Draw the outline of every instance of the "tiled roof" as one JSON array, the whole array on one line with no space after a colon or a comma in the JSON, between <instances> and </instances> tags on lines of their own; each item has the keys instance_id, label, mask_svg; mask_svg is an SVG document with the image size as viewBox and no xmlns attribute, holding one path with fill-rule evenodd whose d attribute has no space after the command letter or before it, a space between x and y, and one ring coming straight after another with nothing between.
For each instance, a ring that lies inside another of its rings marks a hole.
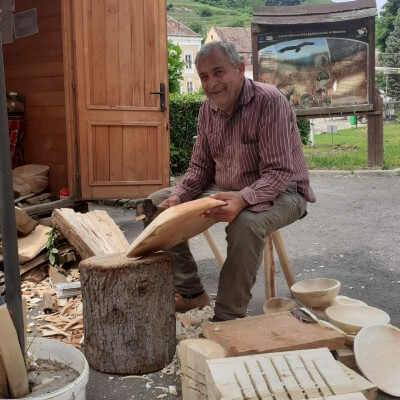
<instances>
[{"instance_id":1,"label":"tiled roof","mask_svg":"<svg viewBox=\"0 0 400 400\"><path fill-rule=\"evenodd\" d=\"M224 27L220 28L216 27L214 29L217 34L221 40L225 40L231 42L235 45L238 52L252 52L251 39L251 28L233 27Z\"/></svg>"},{"instance_id":2,"label":"tiled roof","mask_svg":"<svg viewBox=\"0 0 400 400\"><path fill-rule=\"evenodd\" d=\"M167 34L170 36L182 36L197 37L201 37L201 35L200 35L189 28L182 23L167 15Z\"/></svg>"}]
</instances>

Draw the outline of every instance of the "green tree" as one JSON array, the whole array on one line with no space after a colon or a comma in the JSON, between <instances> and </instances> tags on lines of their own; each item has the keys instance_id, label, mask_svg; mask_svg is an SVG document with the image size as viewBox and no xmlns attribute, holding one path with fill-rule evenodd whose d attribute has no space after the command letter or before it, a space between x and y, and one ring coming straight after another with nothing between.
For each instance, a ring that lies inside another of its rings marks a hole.
<instances>
[{"instance_id":1,"label":"green tree","mask_svg":"<svg viewBox=\"0 0 400 400\"><path fill-rule=\"evenodd\" d=\"M385 67L391 67L400 68L400 10L399 10L393 24L393 31L388 37L386 41L386 48L385 52L382 56L382 62ZM387 75L387 95L395 99L396 100L400 100L400 75L396 74L396 75Z\"/></svg>"},{"instance_id":2,"label":"green tree","mask_svg":"<svg viewBox=\"0 0 400 400\"><path fill-rule=\"evenodd\" d=\"M386 41L388 37L394 29L394 20L395 20L400 8L400 0L387 0L383 7L379 17L376 23L376 44L381 51L385 53L386 47Z\"/></svg>"},{"instance_id":3,"label":"green tree","mask_svg":"<svg viewBox=\"0 0 400 400\"><path fill-rule=\"evenodd\" d=\"M183 78L182 74L185 63L181 61L181 56L182 52L181 48L177 45L173 44L169 39L167 44L168 48L168 75L169 93L180 93L180 82Z\"/></svg>"}]
</instances>

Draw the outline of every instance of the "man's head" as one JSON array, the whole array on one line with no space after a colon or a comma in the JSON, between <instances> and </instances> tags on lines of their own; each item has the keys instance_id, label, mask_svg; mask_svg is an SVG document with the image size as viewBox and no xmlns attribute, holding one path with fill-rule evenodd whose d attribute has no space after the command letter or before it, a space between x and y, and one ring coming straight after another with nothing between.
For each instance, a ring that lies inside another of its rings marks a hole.
<instances>
[{"instance_id":1,"label":"man's head","mask_svg":"<svg viewBox=\"0 0 400 400\"><path fill-rule=\"evenodd\" d=\"M241 62L235 47L232 43L224 41L215 41L205 44L196 55L195 62L204 92L208 98L214 102L218 109L228 113L232 112L236 104L242 88L244 77L244 71L245 67L243 62Z\"/></svg>"}]
</instances>

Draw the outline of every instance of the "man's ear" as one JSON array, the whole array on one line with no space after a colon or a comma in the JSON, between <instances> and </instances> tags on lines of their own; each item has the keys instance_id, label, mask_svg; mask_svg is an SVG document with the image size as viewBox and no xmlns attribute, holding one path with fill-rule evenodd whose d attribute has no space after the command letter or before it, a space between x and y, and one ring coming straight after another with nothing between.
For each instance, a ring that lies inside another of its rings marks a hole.
<instances>
[{"instance_id":1,"label":"man's ear","mask_svg":"<svg viewBox=\"0 0 400 400\"><path fill-rule=\"evenodd\" d=\"M238 69L241 74L244 74L245 70L245 63L243 62L239 62Z\"/></svg>"}]
</instances>

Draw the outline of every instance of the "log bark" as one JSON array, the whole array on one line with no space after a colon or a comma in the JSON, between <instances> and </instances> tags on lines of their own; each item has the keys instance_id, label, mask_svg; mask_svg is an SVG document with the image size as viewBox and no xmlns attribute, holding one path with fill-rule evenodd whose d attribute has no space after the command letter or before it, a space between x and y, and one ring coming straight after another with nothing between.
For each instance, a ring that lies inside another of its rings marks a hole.
<instances>
[{"instance_id":1,"label":"log bark","mask_svg":"<svg viewBox=\"0 0 400 400\"><path fill-rule=\"evenodd\" d=\"M124 253L115 254L92 257L81 262L80 266L84 321L85 354L91 367L102 372L122 374L141 374L160 370L171 362L176 348L174 283L172 261L166 253L157 253L141 258L127 258Z\"/></svg>"}]
</instances>

